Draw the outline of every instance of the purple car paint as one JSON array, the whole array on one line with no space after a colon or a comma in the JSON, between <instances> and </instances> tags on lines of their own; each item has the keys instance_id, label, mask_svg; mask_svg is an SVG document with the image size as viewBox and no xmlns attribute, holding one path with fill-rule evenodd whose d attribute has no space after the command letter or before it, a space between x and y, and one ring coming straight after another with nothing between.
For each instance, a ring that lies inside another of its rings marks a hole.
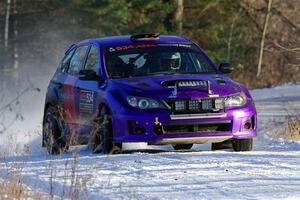
<instances>
[{"instance_id":1,"label":"purple car paint","mask_svg":"<svg viewBox=\"0 0 300 200\"><path fill-rule=\"evenodd\" d=\"M185 145L199 143L222 143L229 141L240 142L234 150L252 150L252 138L256 135L257 115L253 99L244 85L233 81L224 74L231 72L233 68L227 63L222 63L218 69L200 47L189 39L183 37L154 34L139 34L131 36L120 36L86 40L69 47L49 85L46 98L44 125L44 144L49 146L47 127L47 121L51 121L46 116L49 106L61 106L63 110L63 126L55 133L60 137L69 138L75 131L80 140L86 142L91 135L93 128L92 122L104 106L111 119L112 143L119 143L144 142L148 144L172 144L187 149ZM239 141L248 141L249 148L243 149L244 143ZM62 123L56 120L57 125Z\"/></svg>"}]
</instances>

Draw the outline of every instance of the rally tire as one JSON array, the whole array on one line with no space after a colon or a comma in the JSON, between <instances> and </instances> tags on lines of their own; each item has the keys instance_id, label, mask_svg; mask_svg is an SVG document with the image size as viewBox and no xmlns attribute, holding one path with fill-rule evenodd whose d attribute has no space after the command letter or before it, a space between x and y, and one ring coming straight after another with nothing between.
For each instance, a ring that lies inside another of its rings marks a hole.
<instances>
[{"instance_id":1,"label":"rally tire","mask_svg":"<svg viewBox=\"0 0 300 200\"><path fill-rule=\"evenodd\" d=\"M66 140L66 139L63 135L63 131L62 122L58 114L56 109L54 107L50 106L47 110L45 114L45 118L43 124L43 146L47 148L47 150L50 155L54 155L63 153L68 150L68 146Z\"/></svg>"},{"instance_id":2,"label":"rally tire","mask_svg":"<svg viewBox=\"0 0 300 200\"><path fill-rule=\"evenodd\" d=\"M251 139L233 139L232 142L233 150L236 151L251 151L253 147L253 138L249 138Z\"/></svg>"},{"instance_id":3,"label":"rally tire","mask_svg":"<svg viewBox=\"0 0 300 200\"><path fill-rule=\"evenodd\" d=\"M107 108L103 107L100 112L98 116L96 117L94 121L91 139L90 146L92 150L93 153L98 153L111 154L118 153L122 150L121 149L120 145L114 144L113 139L112 116L109 113Z\"/></svg>"},{"instance_id":4,"label":"rally tire","mask_svg":"<svg viewBox=\"0 0 300 200\"><path fill-rule=\"evenodd\" d=\"M175 151L176 150L188 150L192 148L193 144L175 144L173 145L172 145Z\"/></svg>"}]
</instances>

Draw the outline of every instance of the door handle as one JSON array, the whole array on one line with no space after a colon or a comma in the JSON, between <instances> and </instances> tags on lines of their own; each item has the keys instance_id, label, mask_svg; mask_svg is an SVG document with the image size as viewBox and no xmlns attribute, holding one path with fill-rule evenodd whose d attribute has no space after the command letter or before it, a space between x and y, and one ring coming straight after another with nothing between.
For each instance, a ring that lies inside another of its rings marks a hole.
<instances>
[{"instance_id":1,"label":"door handle","mask_svg":"<svg viewBox=\"0 0 300 200\"><path fill-rule=\"evenodd\" d=\"M58 87L58 88L62 88L63 86L64 85L60 82L56 82L56 83Z\"/></svg>"}]
</instances>

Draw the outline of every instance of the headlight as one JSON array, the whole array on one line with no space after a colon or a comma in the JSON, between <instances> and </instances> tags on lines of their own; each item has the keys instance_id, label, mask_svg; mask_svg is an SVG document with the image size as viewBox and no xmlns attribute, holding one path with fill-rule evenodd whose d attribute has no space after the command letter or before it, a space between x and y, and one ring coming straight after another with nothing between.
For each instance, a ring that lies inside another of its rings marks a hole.
<instances>
[{"instance_id":1,"label":"headlight","mask_svg":"<svg viewBox=\"0 0 300 200\"><path fill-rule=\"evenodd\" d=\"M246 101L246 96L243 92L238 94L237 94L230 96L229 96L224 99L225 107L237 107L245 105L247 100Z\"/></svg>"},{"instance_id":2,"label":"headlight","mask_svg":"<svg viewBox=\"0 0 300 200\"><path fill-rule=\"evenodd\" d=\"M141 97L128 96L127 99L128 104L134 107L142 109L146 109L161 108L165 108L165 107L160 101L153 99Z\"/></svg>"}]
</instances>

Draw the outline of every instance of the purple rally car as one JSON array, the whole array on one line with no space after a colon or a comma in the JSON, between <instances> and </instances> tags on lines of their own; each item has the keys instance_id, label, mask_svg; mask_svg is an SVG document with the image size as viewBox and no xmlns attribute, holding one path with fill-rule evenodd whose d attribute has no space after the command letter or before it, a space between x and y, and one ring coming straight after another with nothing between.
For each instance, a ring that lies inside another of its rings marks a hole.
<instances>
[{"instance_id":1,"label":"purple rally car","mask_svg":"<svg viewBox=\"0 0 300 200\"><path fill-rule=\"evenodd\" d=\"M121 150L123 144L145 143L149 145L173 144L174 149L190 149L193 144L212 143L212 149L219 149L230 146L236 151L248 151L252 149L253 138L256 134L257 121L255 105L247 89L241 84L235 82L223 74L230 73L234 68L228 63L221 63L218 69L198 45L184 37L153 34L137 34L130 36L119 36L85 40L77 44L72 45L66 50L65 55L61 62L48 87L46 98L43 125L43 146L47 147L49 154L56 154L68 149L70 144L89 144L94 152L110 153L116 150Z\"/></svg>"}]
</instances>

